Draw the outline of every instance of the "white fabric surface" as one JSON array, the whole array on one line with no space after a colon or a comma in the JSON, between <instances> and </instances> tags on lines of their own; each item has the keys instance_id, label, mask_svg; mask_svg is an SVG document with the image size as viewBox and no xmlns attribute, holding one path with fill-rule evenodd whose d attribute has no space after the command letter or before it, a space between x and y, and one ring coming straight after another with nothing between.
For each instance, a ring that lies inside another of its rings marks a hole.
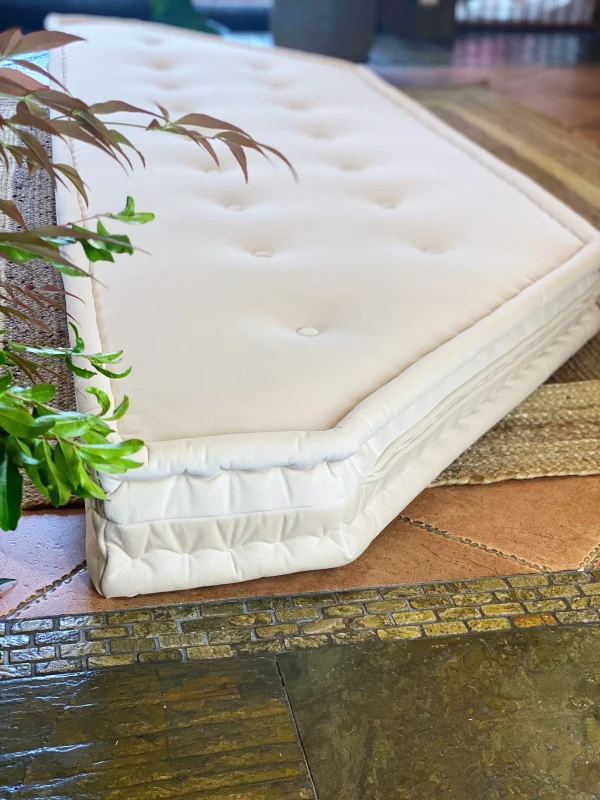
<instances>
[{"instance_id":1,"label":"white fabric surface","mask_svg":"<svg viewBox=\"0 0 600 800\"><path fill-rule=\"evenodd\" d=\"M149 23L51 16L47 24L89 40L53 54L50 67L72 92L90 102L118 98L140 106L158 102L176 115L198 110L231 121L287 154L301 176L297 185L284 168L250 157L250 184L224 151L220 170L192 143L155 133L131 134L149 163L128 177L100 153L80 143L55 146L55 159L76 165L90 189L90 212L60 187L57 194L59 222L119 208L130 193L139 209L155 211L156 223L127 231L145 251L102 268L103 287L68 278L68 288L84 297L87 306L71 303L89 349L123 349L133 372L125 381L97 381L117 401L127 392L132 409L119 423L119 436L145 439L144 466L119 478L102 478L111 497L88 510L88 559L95 586L108 596L186 588L343 564L355 558L394 516L464 449L537 386L600 327L600 313L594 301L599 292L600 235L591 226L528 179L496 160L362 67L279 50L261 50Z\"/></svg>"}]
</instances>

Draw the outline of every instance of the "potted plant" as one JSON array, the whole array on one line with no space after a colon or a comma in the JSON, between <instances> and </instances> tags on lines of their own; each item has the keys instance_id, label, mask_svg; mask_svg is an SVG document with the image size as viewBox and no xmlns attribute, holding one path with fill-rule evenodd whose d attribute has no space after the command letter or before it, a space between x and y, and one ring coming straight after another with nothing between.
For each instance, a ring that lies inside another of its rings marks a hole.
<instances>
[{"instance_id":1,"label":"potted plant","mask_svg":"<svg viewBox=\"0 0 600 800\"><path fill-rule=\"evenodd\" d=\"M113 409L107 394L90 384L87 390L97 399L98 411L84 414L57 404L56 366L60 366L88 381L99 374L115 379L127 377L130 370L120 367L122 352L90 352L72 321L70 343L52 347L34 337L34 330L48 331L40 311L50 308L63 314L61 272L87 280L96 280L95 268L136 250L128 236L110 231L114 220L134 226L153 222L153 213L137 211L133 198L127 198L124 208L60 225L27 226L27 209L8 194L0 198L0 258L12 270L0 272L0 313L2 325L0 341L0 529L14 531L21 515L25 475L50 506L65 506L73 495L82 498L103 498L105 494L98 479L99 474L123 473L140 465L133 457L144 445L139 439L116 440L112 423L128 411L128 398ZM115 99L90 105L73 95L29 55L80 41L77 36L56 32L39 32L23 36L17 28L0 33L0 170L25 169L31 175L46 172L52 184L69 185L87 205L86 188L76 168L52 161L39 136L81 140L128 168L144 158L122 131L134 128L184 138L208 152L218 165L217 148L229 148L247 179L246 151L270 152L291 166L284 156L267 145L260 144L239 128L199 112L172 119L165 108L141 109ZM72 261L72 251L83 247L90 268L82 269ZM36 280L41 262L53 271L52 283ZM27 334L12 327L15 320L28 328ZM123 115L133 115L125 124ZM165 230L166 237L177 233Z\"/></svg>"},{"instance_id":2,"label":"potted plant","mask_svg":"<svg viewBox=\"0 0 600 800\"><path fill-rule=\"evenodd\" d=\"M377 14L377 0L274 0L271 18L271 27L276 45L345 59L356 62L366 62L374 37Z\"/></svg>"}]
</instances>

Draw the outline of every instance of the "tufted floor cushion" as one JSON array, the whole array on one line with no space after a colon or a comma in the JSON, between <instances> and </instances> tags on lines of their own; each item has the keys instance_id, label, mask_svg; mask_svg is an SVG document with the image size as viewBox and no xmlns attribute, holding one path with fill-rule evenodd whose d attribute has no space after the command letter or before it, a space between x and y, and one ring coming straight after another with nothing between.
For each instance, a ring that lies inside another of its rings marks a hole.
<instances>
[{"instance_id":1,"label":"tufted floor cushion","mask_svg":"<svg viewBox=\"0 0 600 800\"><path fill-rule=\"evenodd\" d=\"M56 143L56 158L76 165L90 188L90 212L58 187L59 222L121 207L125 194L134 195L138 209L156 211L156 223L135 230L135 242L146 251L102 269L102 286L67 278L68 289L85 295L86 305L70 303L90 349L122 349L134 370L127 380L99 383L118 402L126 391L132 410L118 423L120 436L146 440L142 467L119 478L103 478L108 500L89 504L87 545L90 573L99 592L114 596L179 589L341 565L355 559L371 541L445 466L526 396L600 328L599 291L600 235L572 211L363 68L284 51L256 49L152 24L73 17L51 17L49 25L88 39L53 55L51 67L72 92L91 102L117 97L135 104L160 103L176 115L200 110L235 123L284 152L296 166L300 182L256 157L247 186L236 164L224 156L221 171L192 143L152 133L134 135L149 164L129 177L91 147ZM81 408L92 401L80 393Z\"/></svg>"}]
</instances>

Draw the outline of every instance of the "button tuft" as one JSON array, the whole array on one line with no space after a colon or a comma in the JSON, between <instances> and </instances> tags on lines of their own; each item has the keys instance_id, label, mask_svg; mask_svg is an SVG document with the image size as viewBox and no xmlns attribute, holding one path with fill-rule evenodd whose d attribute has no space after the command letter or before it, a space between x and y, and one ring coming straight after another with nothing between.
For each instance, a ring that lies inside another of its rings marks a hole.
<instances>
[{"instance_id":1,"label":"button tuft","mask_svg":"<svg viewBox=\"0 0 600 800\"><path fill-rule=\"evenodd\" d=\"M310 327L298 328L297 333L298 335L308 337L315 337L320 335L320 331L314 328Z\"/></svg>"},{"instance_id":2,"label":"button tuft","mask_svg":"<svg viewBox=\"0 0 600 800\"><path fill-rule=\"evenodd\" d=\"M323 130L312 130L314 131L309 131L309 135L314 138L320 140L329 140L332 138L332 134L330 132Z\"/></svg>"},{"instance_id":3,"label":"button tuft","mask_svg":"<svg viewBox=\"0 0 600 800\"><path fill-rule=\"evenodd\" d=\"M272 253L268 251L264 250L256 250L253 255L256 257L263 258L268 258L272 257Z\"/></svg>"}]
</instances>

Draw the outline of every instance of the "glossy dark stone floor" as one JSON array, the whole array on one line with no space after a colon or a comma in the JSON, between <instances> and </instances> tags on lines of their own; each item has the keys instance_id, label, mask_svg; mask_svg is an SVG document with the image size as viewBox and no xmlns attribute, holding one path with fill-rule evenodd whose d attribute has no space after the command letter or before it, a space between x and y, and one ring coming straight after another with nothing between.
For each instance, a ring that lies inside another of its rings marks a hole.
<instances>
[{"instance_id":1,"label":"glossy dark stone floor","mask_svg":"<svg viewBox=\"0 0 600 800\"><path fill-rule=\"evenodd\" d=\"M546 628L483 636L319 649L239 660L145 666L44 679L13 680L0 687L0 708L3 730L0 740L0 798L8 800L68 799L99 800L323 800L596 800L600 797L600 627L553 629Z\"/></svg>"},{"instance_id":2,"label":"glossy dark stone floor","mask_svg":"<svg viewBox=\"0 0 600 800\"><path fill-rule=\"evenodd\" d=\"M509 800L591 800L600 797L600 629L540 630L475 638L416 642L406 647L387 646L376 649L321 650L280 657L280 665L319 798L323 800Z\"/></svg>"},{"instance_id":3,"label":"glossy dark stone floor","mask_svg":"<svg viewBox=\"0 0 600 800\"><path fill-rule=\"evenodd\" d=\"M0 797L4 800L72 800L300 800L314 797L277 666L272 659L244 660L162 665L11 682L0 687L0 712L3 728L0 743Z\"/></svg>"}]
</instances>

